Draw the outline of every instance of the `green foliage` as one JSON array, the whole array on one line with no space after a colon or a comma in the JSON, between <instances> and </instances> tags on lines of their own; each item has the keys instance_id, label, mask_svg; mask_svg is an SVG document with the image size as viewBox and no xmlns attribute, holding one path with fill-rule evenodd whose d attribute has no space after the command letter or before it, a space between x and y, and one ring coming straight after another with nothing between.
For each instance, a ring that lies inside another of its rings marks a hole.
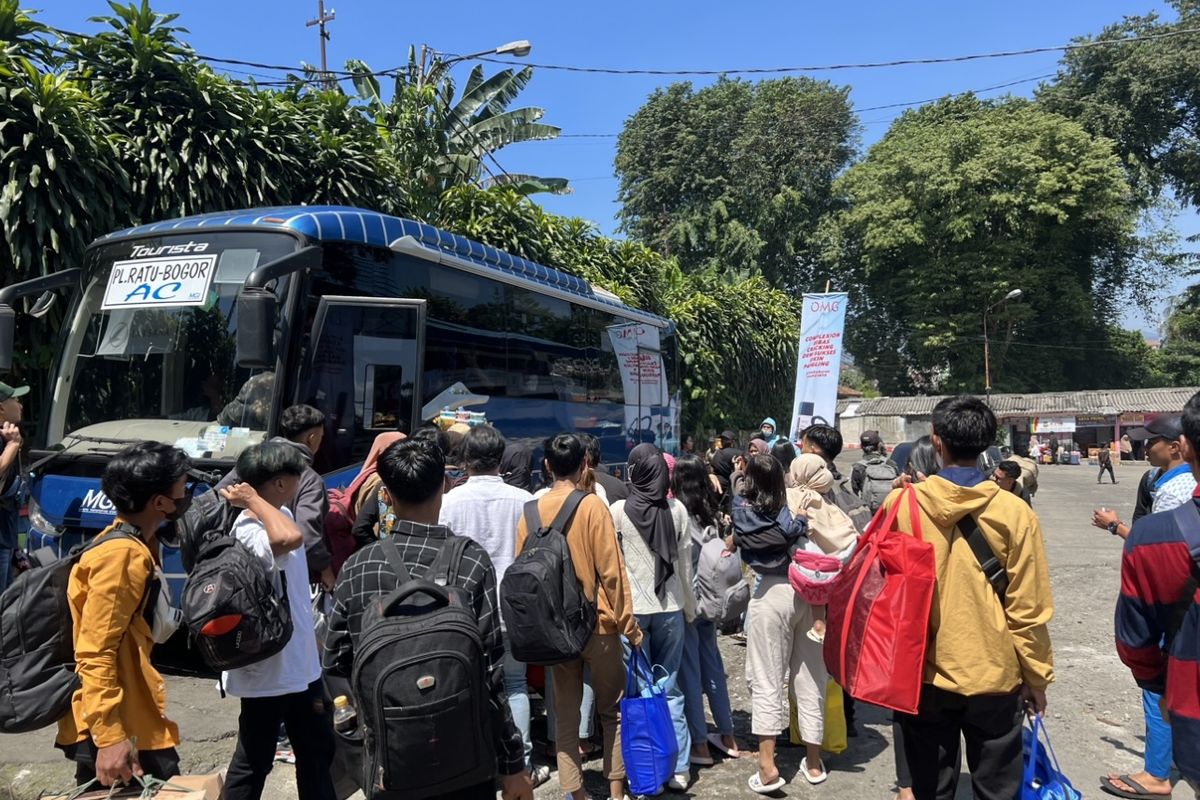
<instances>
[{"instance_id":1,"label":"green foliage","mask_svg":"<svg viewBox=\"0 0 1200 800\"><path fill-rule=\"evenodd\" d=\"M1075 49L1065 55L1055 82L1042 89L1037 100L1049 109L1080 121L1088 130L1113 140L1139 195L1152 200L1168 188L1193 206L1200 203L1200 36L1186 35L1116 46ZM1169 0L1179 17L1173 22L1164 22L1157 13L1126 17L1122 22L1110 25L1095 37L1082 37L1082 41L1154 36L1200 27L1200 2L1196 0Z\"/></svg>"},{"instance_id":2,"label":"green foliage","mask_svg":"<svg viewBox=\"0 0 1200 800\"><path fill-rule=\"evenodd\" d=\"M1200 385L1200 285L1194 285L1188 289L1173 303L1162 330L1163 336L1159 359L1162 371L1173 384L1180 385Z\"/></svg>"},{"instance_id":3,"label":"green foliage","mask_svg":"<svg viewBox=\"0 0 1200 800\"><path fill-rule=\"evenodd\" d=\"M1154 261L1136 234L1137 213L1118 160L1107 140L1093 138L1077 123L1023 101L984 102L968 95L905 113L882 140L836 186L850 206L837 216L832 256L869 302L856 305L847 340L857 363L886 393L919 390L954 391L983 389L983 311L1015 287L1025 291L1022 301L998 305L989 316L994 386L1002 390L1046 390L1132 383L1136 372L1126 361L1132 352L1104 321L1114 317L1120 289L1141 296L1155 274L1146 266Z\"/></svg>"},{"instance_id":4,"label":"green foliage","mask_svg":"<svg viewBox=\"0 0 1200 800\"><path fill-rule=\"evenodd\" d=\"M826 279L814 254L813 238L821 217L835 207L831 186L834 177L850 163L858 129L848 98L848 88L806 78L786 78L755 83L724 79L697 91L687 82L657 90L627 122L619 139L615 166L620 179L621 225L634 238L678 259L685 273L710 270L737 275L760 273L776 287L801 292Z\"/></svg>"}]
</instances>

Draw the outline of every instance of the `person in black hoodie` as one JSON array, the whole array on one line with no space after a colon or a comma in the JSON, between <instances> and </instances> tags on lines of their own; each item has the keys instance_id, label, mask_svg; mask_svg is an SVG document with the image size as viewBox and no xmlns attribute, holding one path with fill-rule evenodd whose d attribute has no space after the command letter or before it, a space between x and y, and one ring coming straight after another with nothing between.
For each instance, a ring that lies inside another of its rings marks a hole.
<instances>
[{"instance_id":1,"label":"person in black hoodie","mask_svg":"<svg viewBox=\"0 0 1200 800\"><path fill-rule=\"evenodd\" d=\"M800 732L807 743L800 773L811 785L827 780L820 753L823 730L824 699L827 676L820 645L805 636L814 621L812 608L800 599L789 583L788 571L793 551L801 544L808 528L804 517L794 517L787 507L784 475L780 462L770 455L755 455L748 459L743 494L734 499L732 515L735 542L744 562L760 577L750 603L747 620L746 674L751 693L752 709L751 731L759 740L759 769L749 780L750 789L763 795L776 791L786 784L775 763L776 736L788 727L787 708L788 676L796 699Z\"/></svg>"}]
</instances>

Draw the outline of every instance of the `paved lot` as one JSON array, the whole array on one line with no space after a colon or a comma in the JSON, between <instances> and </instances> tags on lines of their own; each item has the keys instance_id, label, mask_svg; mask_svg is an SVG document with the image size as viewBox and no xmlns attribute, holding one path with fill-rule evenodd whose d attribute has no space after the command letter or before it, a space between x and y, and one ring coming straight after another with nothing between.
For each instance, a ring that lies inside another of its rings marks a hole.
<instances>
[{"instance_id":1,"label":"paved lot","mask_svg":"<svg viewBox=\"0 0 1200 800\"><path fill-rule=\"evenodd\" d=\"M1097 486L1091 467L1043 467L1036 504L1045 531L1057 609L1052 628L1059 681L1050 689L1048 724L1063 769L1087 796L1099 795L1098 778L1112 768L1122 772L1140 770L1143 741L1140 694L1113 649L1112 612L1118 587L1119 541L1089 526L1091 508L1101 505L1113 506L1128 520L1141 468L1118 468L1120 486ZM780 750L780 765L785 778L794 779L780 796L809 797L888 798L893 792L894 765L890 746L890 724L886 712L864 708L859 715L860 735L845 753L829 758L830 780L824 787L810 788L797 774L801 750ZM219 698L212 681L189 678L168 678L170 708L186 739L181 748L185 769L198 772L223 767L232 751L238 701ZM70 782L70 767L52 747L52 731L28 735L0 737L0 799L36 797L39 790L67 786ZM723 762L697 773L688 795L697 798L752 797L745 781L754 768L750 759ZM749 705L743 676L743 649L725 637L723 644L739 735L749 730ZM293 769L278 764L265 797L295 798ZM588 786L594 797L603 798L607 791L599 773L599 760L589 763ZM562 796L554 779L536 793L543 800ZM960 785L960 797L971 797L967 780ZM1185 789L1176 789L1175 798L1185 797Z\"/></svg>"}]
</instances>

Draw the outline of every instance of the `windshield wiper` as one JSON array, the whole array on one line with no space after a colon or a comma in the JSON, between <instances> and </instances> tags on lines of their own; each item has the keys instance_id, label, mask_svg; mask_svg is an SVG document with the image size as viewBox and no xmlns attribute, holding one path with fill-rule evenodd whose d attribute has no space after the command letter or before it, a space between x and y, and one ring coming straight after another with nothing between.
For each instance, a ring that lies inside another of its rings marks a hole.
<instances>
[{"instance_id":1,"label":"windshield wiper","mask_svg":"<svg viewBox=\"0 0 1200 800\"><path fill-rule=\"evenodd\" d=\"M71 452L78 444L89 443L123 445L135 444L145 440L137 439L119 439L84 435L71 433L64 435L64 439L74 439L71 443L60 449L52 451L29 467L28 472L34 473L61 457L68 456L73 458L84 456L96 451L95 449L84 452Z\"/></svg>"}]
</instances>

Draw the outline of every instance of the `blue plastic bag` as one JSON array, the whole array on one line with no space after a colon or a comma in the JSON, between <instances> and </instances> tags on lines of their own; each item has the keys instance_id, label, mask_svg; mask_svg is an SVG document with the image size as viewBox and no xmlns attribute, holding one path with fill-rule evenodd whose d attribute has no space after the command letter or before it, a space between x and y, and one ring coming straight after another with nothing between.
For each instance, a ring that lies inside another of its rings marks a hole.
<instances>
[{"instance_id":1,"label":"blue plastic bag","mask_svg":"<svg viewBox=\"0 0 1200 800\"><path fill-rule=\"evenodd\" d=\"M627 672L626 693L620 704L621 724L621 745L630 792L635 795L652 795L658 793L672 776L678 753L678 745L665 692L655 681L650 663L639 647L631 649Z\"/></svg>"},{"instance_id":2,"label":"blue plastic bag","mask_svg":"<svg viewBox=\"0 0 1200 800\"><path fill-rule=\"evenodd\" d=\"M1061 772L1040 713L1034 719L1030 727L1023 730L1024 752L1024 771L1021 789L1018 800L1081 800L1082 795ZM1045 750L1041 746L1041 738L1045 739Z\"/></svg>"}]
</instances>

